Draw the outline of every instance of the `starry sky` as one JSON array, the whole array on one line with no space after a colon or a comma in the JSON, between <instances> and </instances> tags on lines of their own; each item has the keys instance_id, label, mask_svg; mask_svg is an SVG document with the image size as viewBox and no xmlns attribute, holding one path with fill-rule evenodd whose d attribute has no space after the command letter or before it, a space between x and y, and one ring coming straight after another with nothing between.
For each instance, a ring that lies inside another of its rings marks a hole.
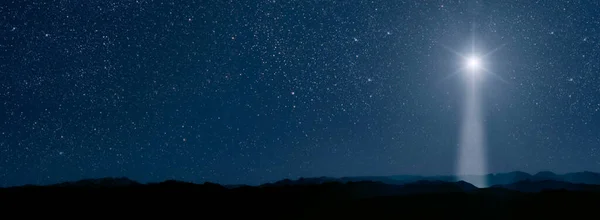
<instances>
[{"instance_id":1,"label":"starry sky","mask_svg":"<svg viewBox=\"0 0 600 220\"><path fill-rule=\"evenodd\" d=\"M473 41L479 51L496 51L486 58L485 68L494 73L483 74L480 82L489 172L520 171L531 172L546 170L557 172L600 171L600 4L596 1L402 1L393 0L349 1L308 0L304 1L92 0L9 0L0 2L0 185L45 184L89 178L125 176L142 182L172 179L196 182L210 181L225 184L255 184L297 177L411 174L429 175L453 174L455 170L466 83L461 74L454 74L462 64L461 57L451 51L465 53Z\"/></svg>"}]
</instances>

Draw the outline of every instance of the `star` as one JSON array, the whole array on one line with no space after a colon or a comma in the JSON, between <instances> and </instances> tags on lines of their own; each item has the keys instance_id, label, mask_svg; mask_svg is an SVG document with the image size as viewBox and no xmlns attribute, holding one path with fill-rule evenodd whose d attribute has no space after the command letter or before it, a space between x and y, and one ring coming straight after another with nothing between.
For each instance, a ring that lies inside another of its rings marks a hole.
<instances>
[{"instance_id":1,"label":"star","mask_svg":"<svg viewBox=\"0 0 600 220\"><path fill-rule=\"evenodd\" d=\"M480 59L478 56L474 55L470 56L466 59L466 68L471 71L469 72L476 73L482 68L482 64Z\"/></svg>"}]
</instances>

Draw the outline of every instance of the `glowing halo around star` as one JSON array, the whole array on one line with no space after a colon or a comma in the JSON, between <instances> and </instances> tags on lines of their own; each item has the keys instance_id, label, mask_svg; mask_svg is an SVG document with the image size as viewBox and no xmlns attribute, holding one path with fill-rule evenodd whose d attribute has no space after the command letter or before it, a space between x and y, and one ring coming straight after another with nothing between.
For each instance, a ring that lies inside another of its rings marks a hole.
<instances>
[{"instance_id":1,"label":"glowing halo around star","mask_svg":"<svg viewBox=\"0 0 600 220\"><path fill-rule=\"evenodd\" d=\"M477 56L475 55L471 55L473 56L469 56L466 60L466 67L469 71L473 73L477 73L482 67L481 59Z\"/></svg>"},{"instance_id":2,"label":"glowing halo around star","mask_svg":"<svg viewBox=\"0 0 600 220\"><path fill-rule=\"evenodd\" d=\"M458 52L458 51L444 45L442 45L445 49L454 54L460 59L461 65L452 73L441 79L439 82L445 81L445 80L455 76L458 74L461 74L473 79L477 78L484 79L483 75L493 77L500 81L504 83L509 83L499 75L490 70L487 66L492 59L489 57L506 45L503 44L491 50L487 51L483 51L478 48L473 41L468 51Z\"/></svg>"}]
</instances>

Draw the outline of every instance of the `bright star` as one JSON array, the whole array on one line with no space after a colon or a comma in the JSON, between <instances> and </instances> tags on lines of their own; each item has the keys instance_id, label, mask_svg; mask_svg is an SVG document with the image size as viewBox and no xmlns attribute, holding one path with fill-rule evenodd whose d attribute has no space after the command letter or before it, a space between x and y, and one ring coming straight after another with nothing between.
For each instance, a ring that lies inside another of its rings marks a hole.
<instances>
[{"instance_id":1,"label":"bright star","mask_svg":"<svg viewBox=\"0 0 600 220\"><path fill-rule=\"evenodd\" d=\"M500 45L494 49L488 51L482 50L477 45L473 39L470 46L469 50L463 50L463 52L460 52L449 47L442 45L444 48L453 53L459 58L458 63L459 67L452 73L441 79L440 78L440 82L457 75L461 73L469 78L474 79L484 79L483 75L493 77L505 83L509 83L499 75L490 70L488 65L493 65L493 59L490 59L490 56L505 46L505 44Z\"/></svg>"},{"instance_id":2,"label":"bright star","mask_svg":"<svg viewBox=\"0 0 600 220\"><path fill-rule=\"evenodd\" d=\"M476 72L482 68L481 61L479 57L475 56L471 56L466 59L466 67L472 72Z\"/></svg>"}]
</instances>

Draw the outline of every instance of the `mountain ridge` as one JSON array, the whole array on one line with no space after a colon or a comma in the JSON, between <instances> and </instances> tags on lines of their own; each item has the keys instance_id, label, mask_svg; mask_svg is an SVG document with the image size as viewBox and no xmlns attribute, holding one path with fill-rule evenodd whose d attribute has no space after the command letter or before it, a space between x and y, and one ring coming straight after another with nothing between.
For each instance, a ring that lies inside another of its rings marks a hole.
<instances>
[{"instance_id":1,"label":"mountain ridge","mask_svg":"<svg viewBox=\"0 0 600 220\"><path fill-rule=\"evenodd\" d=\"M253 186L251 185L221 185L216 183L208 182L203 183L204 185L209 184L221 186L227 189L233 189L243 187L269 187L319 185L327 183L342 183L371 182L399 186L414 186L415 184L450 183L461 184L461 188L465 191L472 191L477 188L455 176L451 175L441 176L396 175L390 176L376 176L330 177L325 176L317 177L302 177L294 180L290 179L285 179L273 182ZM561 174L557 174L549 171L543 171L533 174L520 171L502 173L494 173L478 176L485 177L488 181L490 188L501 188L512 189L527 188L522 191L536 191L537 188L526 184L539 183L534 185L546 184L551 188L560 188L559 186L570 189L590 188L588 187L575 187L582 184L589 185L600 185L600 173L585 171ZM84 179L76 181L71 181L47 185L29 185L0 188L0 189L20 187L67 187L90 188L105 188L126 187L157 184L167 185L172 184L187 185L202 185L194 183L174 180L168 180L157 183L141 183L125 177L105 177L107 178L88 179ZM544 181L553 181L552 183Z\"/></svg>"},{"instance_id":2,"label":"mountain ridge","mask_svg":"<svg viewBox=\"0 0 600 220\"><path fill-rule=\"evenodd\" d=\"M600 173L597 173L588 171L574 172L562 174L557 174L550 171L542 171L532 174L520 171L511 171L513 172L497 173L492 173L484 175L474 175L472 176L486 178L489 186L498 185L504 185L527 180L534 181L552 180L580 184L587 184L600 185ZM314 184L326 182L339 182L343 183L359 181L375 181L390 184L400 185L423 180L436 181L456 182L461 180L458 176L452 175L425 176L413 175L391 175L389 176L365 176L343 177L338 178L325 176L315 177L302 177L295 180L286 179L270 183L260 184L263 185L281 185Z\"/></svg>"},{"instance_id":3,"label":"mountain ridge","mask_svg":"<svg viewBox=\"0 0 600 220\"><path fill-rule=\"evenodd\" d=\"M558 212L571 216L585 210L591 214L600 200L600 185L591 185L550 180L527 180L484 188L478 188L465 181L450 182L439 180L423 180L402 184L388 184L376 181L359 180L342 183L333 178L320 178L296 180L284 180L258 186L240 186L231 188L210 182L199 184L174 180L142 184L126 178L99 178L42 186L24 186L0 189L0 197L14 207L26 207L34 213L48 213L41 210L60 210L60 215L64 216L66 208L92 213L128 213L156 215L157 211L163 211L170 214L183 212L241 218L253 216L262 219L367 219L371 218L396 219L408 216L424 216L428 218L446 218L450 215L455 215L459 220L471 215L475 219L517 219L548 218L556 216ZM500 176L513 177L516 175L509 174ZM4 208L8 211L20 209Z\"/></svg>"}]
</instances>

